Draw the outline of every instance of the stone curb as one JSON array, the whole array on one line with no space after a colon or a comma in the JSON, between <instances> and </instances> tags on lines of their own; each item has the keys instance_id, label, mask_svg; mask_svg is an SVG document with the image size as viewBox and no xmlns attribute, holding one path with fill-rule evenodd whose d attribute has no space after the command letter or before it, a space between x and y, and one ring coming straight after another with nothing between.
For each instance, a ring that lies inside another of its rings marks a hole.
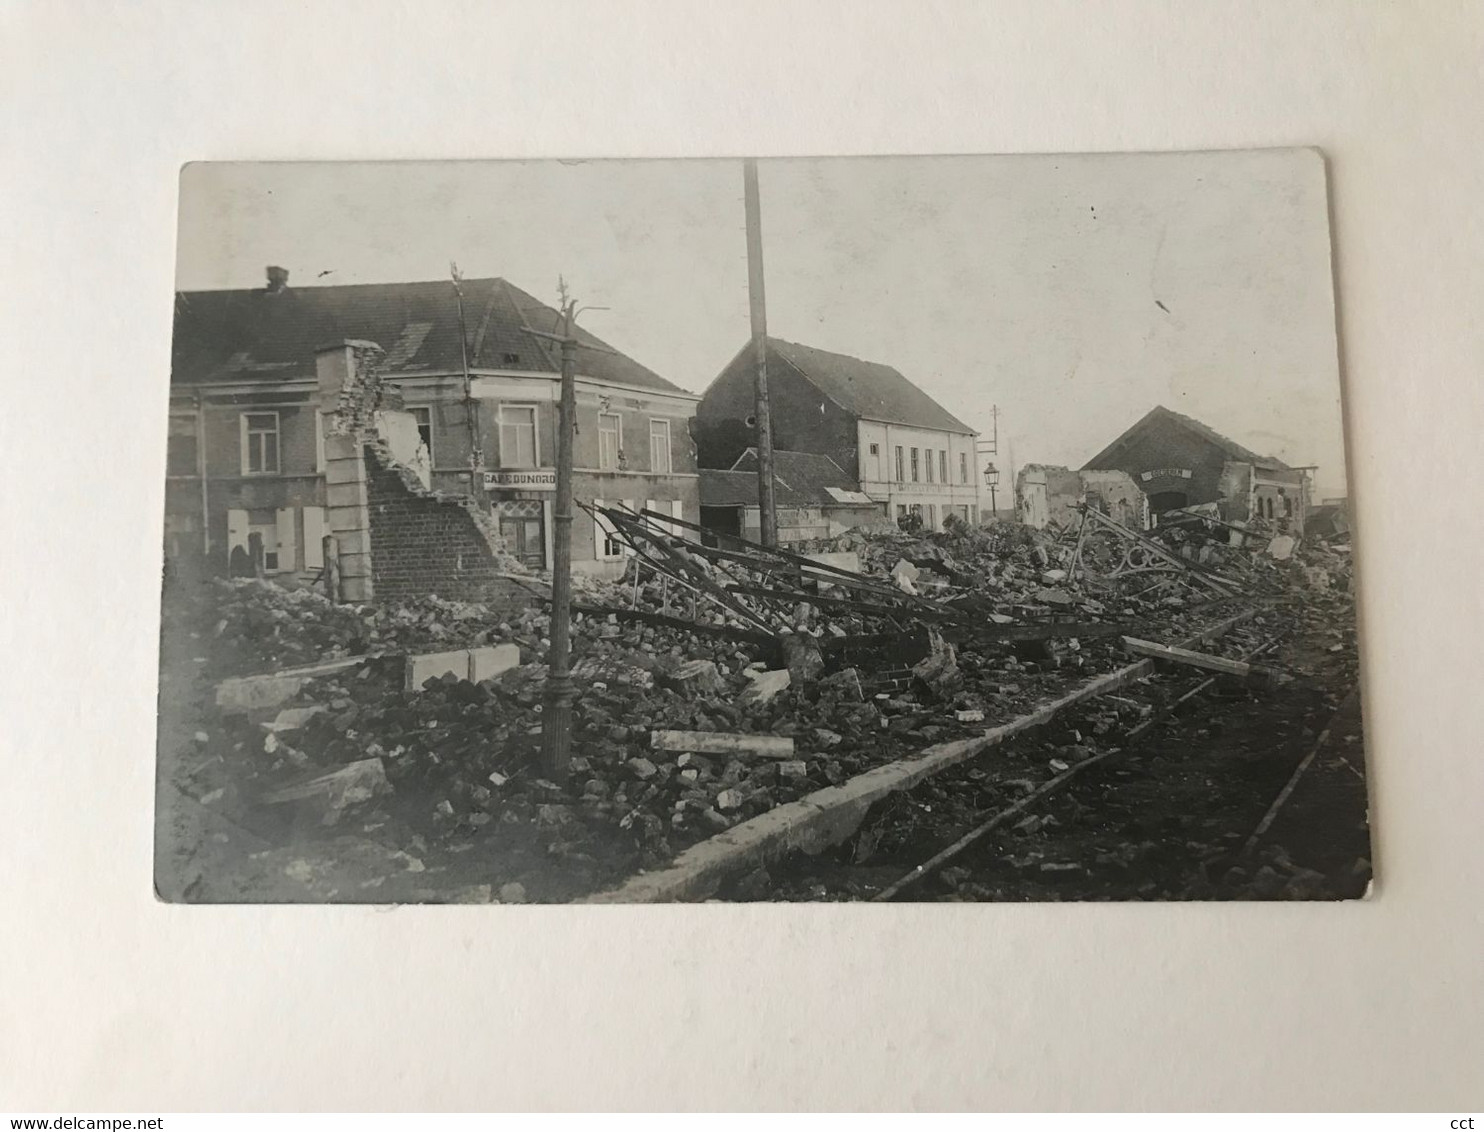
<instances>
[{"instance_id":1,"label":"stone curb","mask_svg":"<svg viewBox=\"0 0 1484 1132\"><path fill-rule=\"evenodd\" d=\"M1060 712L1083 701L1111 692L1154 672L1154 662L1146 658L1096 678L1080 688L978 736L935 745L913 756L866 771L839 786L827 787L769 811L685 849L669 867L632 878L616 889L593 894L576 902L594 904L680 902L706 899L728 876L776 860L794 850L813 855L848 838L856 831L870 806L892 792L906 790L943 771L968 760L1030 728L1045 724ZM1183 648L1210 641L1256 615L1251 608L1224 620L1179 643Z\"/></svg>"}]
</instances>

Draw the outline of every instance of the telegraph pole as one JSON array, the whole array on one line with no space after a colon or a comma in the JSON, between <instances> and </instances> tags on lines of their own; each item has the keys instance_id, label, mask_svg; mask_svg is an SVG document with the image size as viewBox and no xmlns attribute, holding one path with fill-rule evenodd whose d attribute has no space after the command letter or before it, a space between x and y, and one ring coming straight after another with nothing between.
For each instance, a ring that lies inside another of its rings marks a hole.
<instances>
[{"instance_id":1,"label":"telegraph pole","mask_svg":"<svg viewBox=\"0 0 1484 1132\"><path fill-rule=\"evenodd\" d=\"M760 208L756 159L746 159L744 163L744 195L746 226L750 317L755 370L754 381L758 463L758 489L761 543L771 547L777 545L777 527L773 453L767 381L767 334Z\"/></svg>"},{"instance_id":2,"label":"telegraph pole","mask_svg":"<svg viewBox=\"0 0 1484 1132\"><path fill-rule=\"evenodd\" d=\"M457 308L460 336L464 402L469 439L471 479L470 490L472 494L481 487L477 479L483 467L483 459L480 449L479 426L477 408L472 392L472 381L469 366L466 323L462 287L463 277L455 262L450 262L450 271L457 299Z\"/></svg>"},{"instance_id":3,"label":"telegraph pole","mask_svg":"<svg viewBox=\"0 0 1484 1132\"><path fill-rule=\"evenodd\" d=\"M555 781L563 781L570 770L571 714L575 691L570 671L571 584L571 536L573 501L573 441L576 419L575 392L575 357L578 347L614 354L601 346L579 343L575 333L576 306L563 279L559 284L561 303L560 332L555 334L523 326L528 333L556 342L562 350L557 428L556 485L553 518L552 605L548 670L543 707L542 734L542 770Z\"/></svg>"}]
</instances>

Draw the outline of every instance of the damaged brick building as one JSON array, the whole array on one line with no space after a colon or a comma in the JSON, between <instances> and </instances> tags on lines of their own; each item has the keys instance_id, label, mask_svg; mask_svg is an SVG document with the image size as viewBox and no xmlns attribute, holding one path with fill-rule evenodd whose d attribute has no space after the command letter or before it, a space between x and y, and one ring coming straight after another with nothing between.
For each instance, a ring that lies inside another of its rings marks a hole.
<instances>
[{"instance_id":1,"label":"damaged brick building","mask_svg":"<svg viewBox=\"0 0 1484 1132\"><path fill-rule=\"evenodd\" d=\"M503 279L290 288L287 271L270 267L265 288L180 293L176 303L167 475L166 550L174 558L199 556L212 572L257 570L267 575L315 574L323 568L322 539L327 532L325 411L315 365L318 348L349 341L379 346L378 370L400 396L422 446L427 490L468 501L514 557L531 570L550 566L558 360L554 345L529 331L556 329L559 313ZM574 492L578 500L644 506L693 521L699 517L696 457L688 426L698 398L579 328L585 348L578 351ZM586 512L578 511L573 528L573 568L592 575L622 570L623 551Z\"/></svg>"},{"instance_id":2,"label":"damaged brick building","mask_svg":"<svg viewBox=\"0 0 1484 1132\"><path fill-rule=\"evenodd\" d=\"M1302 534L1310 499L1309 468L1292 467L1278 459L1253 452L1197 420L1157 405L1083 466L1083 473L1114 471L1128 473L1148 499L1150 512L1155 516L1168 510L1215 503L1221 518L1231 522L1261 519Z\"/></svg>"}]
</instances>

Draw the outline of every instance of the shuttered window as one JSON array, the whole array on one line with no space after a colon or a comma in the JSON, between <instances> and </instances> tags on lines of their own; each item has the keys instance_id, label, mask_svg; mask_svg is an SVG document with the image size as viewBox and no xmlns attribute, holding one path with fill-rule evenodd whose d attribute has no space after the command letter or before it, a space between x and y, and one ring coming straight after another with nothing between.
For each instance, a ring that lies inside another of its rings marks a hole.
<instances>
[{"instance_id":1,"label":"shuttered window","mask_svg":"<svg viewBox=\"0 0 1484 1132\"><path fill-rule=\"evenodd\" d=\"M263 475L278 474L280 466L279 457L279 416L277 412L241 413L240 424L242 455L241 463L243 475Z\"/></svg>"},{"instance_id":2,"label":"shuttered window","mask_svg":"<svg viewBox=\"0 0 1484 1132\"><path fill-rule=\"evenodd\" d=\"M538 466L538 456L536 438L536 407L532 405L518 405L502 404L499 411L500 429L500 466L506 468L533 468Z\"/></svg>"},{"instance_id":3,"label":"shuttered window","mask_svg":"<svg viewBox=\"0 0 1484 1132\"><path fill-rule=\"evenodd\" d=\"M670 422L666 419L650 419L650 468L653 473L671 474L671 445Z\"/></svg>"},{"instance_id":4,"label":"shuttered window","mask_svg":"<svg viewBox=\"0 0 1484 1132\"><path fill-rule=\"evenodd\" d=\"M618 414L600 413L598 430L599 444L599 468L603 470L618 470L622 443L621 419Z\"/></svg>"}]
</instances>

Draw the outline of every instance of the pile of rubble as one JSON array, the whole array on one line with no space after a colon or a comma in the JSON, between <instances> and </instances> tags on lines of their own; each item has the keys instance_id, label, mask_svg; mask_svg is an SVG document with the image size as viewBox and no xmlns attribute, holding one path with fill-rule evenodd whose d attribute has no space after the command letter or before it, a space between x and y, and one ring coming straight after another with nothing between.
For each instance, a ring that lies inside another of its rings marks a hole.
<instances>
[{"instance_id":1,"label":"pile of rubble","mask_svg":"<svg viewBox=\"0 0 1484 1132\"><path fill-rule=\"evenodd\" d=\"M185 591L165 602L164 618L199 642L205 673L212 676L261 673L343 657L425 651L487 644L516 638L501 630L502 617L481 604L444 600L432 595L385 605L349 605L333 602L316 589L283 587L271 581L252 579L214 579L202 586Z\"/></svg>"},{"instance_id":2,"label":"pile of rubble","mask_svg":"<svg viewBox=\"0 0 1484 1132\"><path fill-rule=\"evenodd\" d=\"M254 581L215 582L195 609L176 609L175 616L201 618L214 673L257 672L337 657L367 656L366 664L305 682L293 699L266 716L221 717L200 732L190 792L248 826L266 814L302 834L352 821L397 845L416 844L422 857L465 852L482 840L525 828L551 859L612 857L615 843L632 850L617 868L651 867L693 843L775 807L930 745L1009 720L1094 673L1125 663L1117 635L1135 622L1143 635L1172 636L1219 615L1219 600L1170 571L1131 587L1090 572L1083 541L1004 523L935 533L857 533L819 549L859 556L858 575L807 567L790 556L722 552L673 536L650 554L636 553L621 581L577 586L571 662L577 684L570 774L561 783L542 775L539 754L550 623L546 611L501 616L482 606L429 597L388 607L335 605L316 593ZM521 664L477 683L449 675L407 688L403 654L491 644L516 645ZM1349 585L1342 549L1307 548L1260 566L1276 579L1341 600Z\"/></svg>"}]
</instances>

